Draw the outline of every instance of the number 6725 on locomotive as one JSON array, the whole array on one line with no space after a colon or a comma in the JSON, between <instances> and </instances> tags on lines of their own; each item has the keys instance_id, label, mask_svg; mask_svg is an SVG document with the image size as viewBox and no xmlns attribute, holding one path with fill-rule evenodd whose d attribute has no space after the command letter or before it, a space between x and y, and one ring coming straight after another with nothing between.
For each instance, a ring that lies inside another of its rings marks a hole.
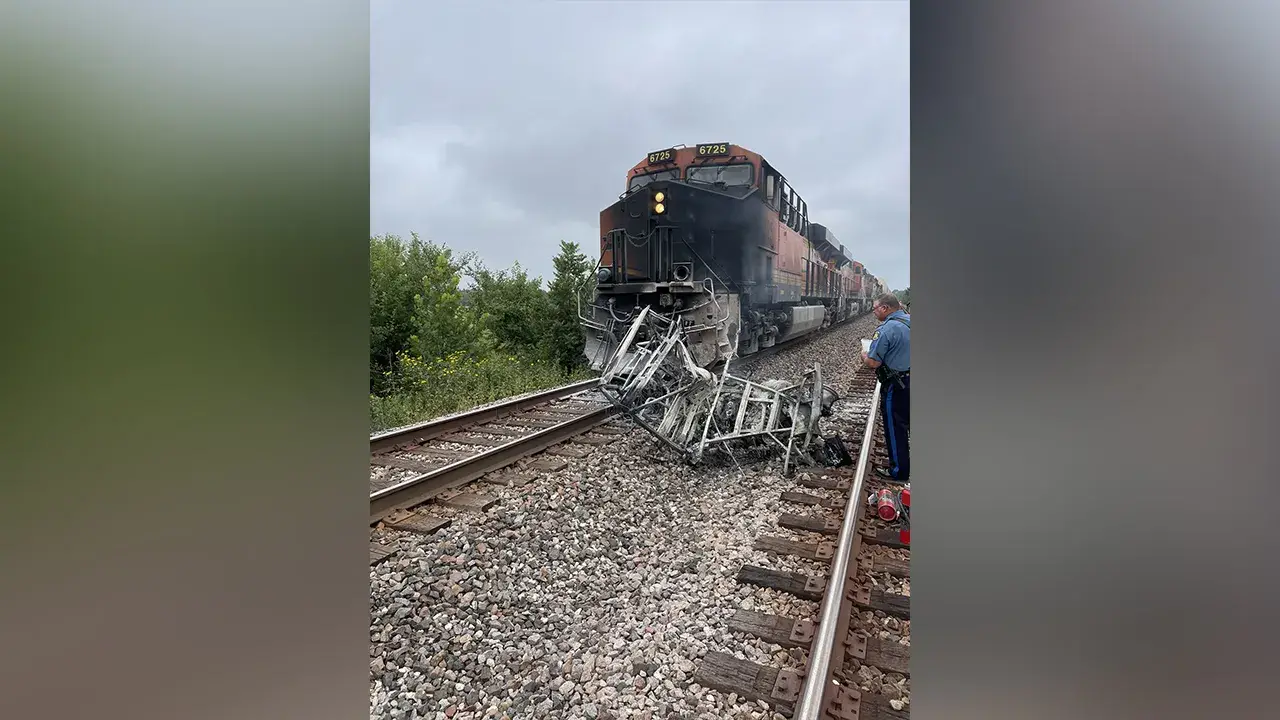
<instances>
[{"instance_id":1,"label":"number 6725 on locomotive","mask_svg":"<svg viewBox=\"0 0 1280 720\"><path fill-rule=\"evenodd\" d=\"M874 298L888 289L865 269L825 226L810 222L807 205L784 177L758 153L724 142L675 147L651 152L627 173L625 192L600 214L601 243L592 302L581 318L586 342L585 354L597 370L610 359L621 337L641 308L684 319L692 358L703 367L792 340L868 311Z\"/></svg>"}]
</instances>

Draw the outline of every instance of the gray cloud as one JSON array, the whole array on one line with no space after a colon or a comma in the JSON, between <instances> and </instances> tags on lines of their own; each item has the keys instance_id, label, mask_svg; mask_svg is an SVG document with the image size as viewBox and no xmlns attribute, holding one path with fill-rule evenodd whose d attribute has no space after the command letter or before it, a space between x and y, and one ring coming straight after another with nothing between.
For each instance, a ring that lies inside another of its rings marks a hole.
<instances>
[{"instance_id":1,"label":"gray cloud","mask_svg":"<svg viewBox=\"0 0 1280 720\"><path fill-rule=\"evenodd\" d=\"M727 3L709 2L420 3L413 0L384 0L372 4L371 151L371 232L421 235L463 251L474 250L493 268L517 261L548 279L559 239L577 241L591 254L598 248L598 213L622 192L625 172L649 151L679 144L728 140L759 152L780 170L809 204L811 219L829 226L858 259L896 288L909 285L909 6L904 2Z\"/></svg>"}]
</instances>

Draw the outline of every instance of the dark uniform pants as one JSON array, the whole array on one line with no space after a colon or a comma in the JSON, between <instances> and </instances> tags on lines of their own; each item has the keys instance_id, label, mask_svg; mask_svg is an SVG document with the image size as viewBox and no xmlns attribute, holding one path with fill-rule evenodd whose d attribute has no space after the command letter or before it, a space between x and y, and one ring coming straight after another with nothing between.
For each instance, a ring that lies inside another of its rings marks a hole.
<instances>
[{"instance_id":1,"label":"dark uniform pants","mask_svg":"<svg viewBox=\"0 0 1280 720\"><path fill-rule=\"evenodd\" d=\"M903 483L909 482L909 473L910 467L908 429L909 431L910 378L909 374L902 377L903 387L899 387L895 382L887 386L882 407L882 419L891 467L890 472L895 479Z\"/></svg>"}]
</instances>

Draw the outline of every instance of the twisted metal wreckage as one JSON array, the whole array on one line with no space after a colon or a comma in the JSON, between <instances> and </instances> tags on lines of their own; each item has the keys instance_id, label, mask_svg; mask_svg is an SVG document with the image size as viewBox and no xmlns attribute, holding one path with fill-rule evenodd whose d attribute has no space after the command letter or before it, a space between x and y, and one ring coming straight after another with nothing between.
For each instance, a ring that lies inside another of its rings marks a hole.
<instances>
[{"instance_id":1,"label":"twisted metal wreckage","mask_svg":"<svg viewBox=\"0 0 1280 720\"><path fill-rule=\"evenodd\" d=\"M795 382L780 380L755 381L729 374L730 356L719 375L696 364L685 341L688 330L682 317L664 317L646 307L640 311L602 372L600 387L607 398L651 434L660 439L693 464L699 463L709 448L718 447L732 455L732 447L777 446L784 450L783 474L791 472L794 458L807 465L816 465L814 445L827 464L843 464L849 455L821 438L818 431L819 418L829 414L838 394L822 384L821 366L816 363Z\"/></svg>"}]
</instances>

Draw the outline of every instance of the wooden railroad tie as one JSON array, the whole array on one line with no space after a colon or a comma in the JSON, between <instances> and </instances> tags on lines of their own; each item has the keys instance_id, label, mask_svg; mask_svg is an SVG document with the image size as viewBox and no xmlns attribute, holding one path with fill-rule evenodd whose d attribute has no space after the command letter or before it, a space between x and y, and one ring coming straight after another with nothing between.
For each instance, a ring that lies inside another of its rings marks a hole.
<instances>
[{"instance_id":1,"label":"wooden railroad tie","mask_svg":"<svg viewBox=\"0 0 1280 720\"><path fill-rule=\"evenodd\" d=\"M523 437L528 434L528 429L521 430L497 425L487 425L482 427L476 428L475 432L482 432L486 434L499 435L511 438Z\"/></svg>"},{"instance_id":2,"label":"wooden railroad tie","mask_svg":"<svg viewBox=\"0 0 1280 720\"><path fill-rule=\"evenodd\" d=\"M543 454L523 465L527 469L548 472L555 472L565 468L568 464L568 460Z\"/></svg>"},{"instance_id":3,"label":"wooden railroad tie","mask_svg":"<svg viewBox=\"0 0 1280 720\"><path fill-rule=\"evenodd\" d=\"M876 693L863 693L853 688L845 686L834 686L824 705L822 716L834 720L909 720L909 710L895 711L885 697Z\"/></svg>"},{"instance_id":4,"label":"wooden railroad tie","mask_svg":"<svg viewBox=\"0 0 1280 720\"><path fill-rule=\"evenodd\" d=\"M788 716L792 714L804 681L804 674L795 670L775 668L736 658L726 653L707 652L695 672L691 682L729 694L734 693L747 700L762 701L772 706L775 711ZM862 693L850 688L841 686L831 695L823 717L842 720L909 720L909 712L893 710L886 697L878 694Z\"/></svg>"},{"instance_id":5,"label":"wooden railroad tie","mask_svg":"<svg viewBox=\"0 0 1280 720\"><path fill-rule=\"evenodd\" d=\"M460 460L472 457L476 454L474 450L450 449L443 449L421 446L407 451L407 453L421 455L426 457L434 461L430 467L434 468Z\"/></svg>"},{"instance_id":6,"label":"wooden railroad tie","mask_svg":"<svg viewBox=\"0 0 1280 720\"><path fill-rule=\"evenodd\" d=\"M441 441L477 446L485 448L491 448L500 446L510 442L509 438L505 439L477 437L460 433L453 433L441 437Z\"/></svg>"},{"instance_id":7,"label":"wooden railroad tie","mask_svg":"<svg viewBox=\"0 0 1280 720\"><path fill-rule=\"evenodd\" d=\"M548 422L553 425L558 425L581 415L581 413L572 413L541 411L531 411L518 416L520 419L524 419Z\"/></svg>"},{"instance_id":8,"label":"wooden railroad tie","mask_svg":"<svg viewBox=\"0 0 1280 720\"><path fill-rule=\"evenodd\" d=\"M729 694L734 693L745 699L764 702L773 706L776 711L789 716L794 708L794 699L789 701L785 699L789 694L784 690L781 697L774 696L779 674L778 669L744 660L740 660L726 653L707 652L695 672L691 682Z\"/></svg>"},{"instance_id":9,"label":"wooden railroad tie","mask_svg":"<svg viewBox=\"0 0 1280 720\"><path fill-rule=\"evenodd\" d=\"M583 443L591 445L601 445L616 442L617 438L613 436L597 434L593 432L589 432L586 434L580 435L572 439L576 443Z\"/></svg>"},{"instance_id":10,"label":"wooden railroad tie","mask_svg":"<svg viewBox=\"0 0 1280 720\"><path fill-rule=\"evenodd\" d=\"M779 516L778 526L795 530L811 532L834 536L838 535L840 530L840 520L820 515L799 515L784 513Z\"/></svg>"},{"instance_id":11,"label":"wooden railroad tie","mask_svg":"<svg viewBox=\"0 0 1280 720\"><path fill-rule=\"evenodd\" d=\"M612 424L604 424L594 427L591 432L611 436L620 436L628 434L628 430Z\"/></svg>"},{"instance_id":12,"label":"wooden railroad tie","mask_svg":"<svg viewBox=\"0 0 1280 720\"><path fill-rule=\"evenodd\" d=\"M899 549L910 549L909 544L903 543L900 537L898 530L889 528L872 529L866 528L860 528L859 533L863 542Z\"/></svg>"},{"instance_id":13,"label":"wooden railroad tie","mask_svg":"<svg viewBox=\"0 0 1280 720\"><path fill-rule=\"evenodd\" d=\"M371 457L370 464L387 467L410 470L421 473L431 472L439 467L424 462L406 459L395 456L385 455L377 455Z\"/></svg>"},{"instance_id":14,"label":"wooden railroad tie","mask_svg":"<svg viewBox=\"0 0 1280 720\"><path fill-rule=\"evenodd\" d=\"M575 458L584 458L588 456L593 452L593 448L578 446L566 443L554 446L548 449L546 453L551 455Z\"/></svg>"},{"instance_id":15,"label":"wooden railroad tie","mask_svg":"<svg viewBox=\"0 0 1280 720\"><path fill-rule=\"evenodd\" d=\"M560 420L538 417L531 417L523 415L515 417L505 418L501 420L502 424L509 426L543 429L560 424Z\"/></svg>"},{"instance_id":16,"label":"wooden railroad tie","mask_svg":"<svg viewBox=\"0 0 1280 720\"><path fill-rule=\"evenodd\" d=\"M809 647L813 636L814 624L808 620L738 609L729 619L727 625L730 630L741 632L757 637L767 642L784 647Z\"/></svg>"},{"instance_id":17,"label":"wooden railroad tie","mask_svg":"<svg viewBox=\"0 0 1280 720\"><path fill-rule=\"evenodd\" d=\"M504 471L499 471L485 475L482 480L493 485L521 487L536 479L531 474L524 472L507 469Z\"/></svg>"},{"instance_id":18,"label":"wooden railroad tie","mask_svg":"<svg viewBox=\"0 0 1280 720\"><path fill-rule=\"evenodd\" d=\"M556 407L541 407L529 410L529 413L535 416L540 416L545 415L555 418L568 419L579 416L584 414L585 410L578 408Z\"/></svg>"},{"instance_id":19,"label":"wooden railroad tie","mask_svg":"<svg viewBox=\"0 0 1280 720\"><path fill-rule=\"evenodd\" d=\"M886 614L905 619L910 619L910 597L902 594L886 592L877 588L872 588L869 583L849 588L846 592L846 598L858 607L885 612Z\"/></svg>"},{"instance_id":20,"label":"wooden railroad tie","mask_svg":"<svg viewBox=\"0 0 1280 720\"><path fill-rule=\"evenodd\" d=\"M805 487L819 489L840 490L842 491L850 489L850 482L847 478L839 477L833 477L829 475L827 478L807 476L803 476L798 479L798 484Z\"/></svg>"},{"instance_id":21,"label":"wooden railroad tie","mask_svg":"<svg viewBox=\"0 0 1280 720\"><path fill-rule=\"evenodd\" d=\"M910 578L910 565L909 560L903 560L882 555L860 556L858 560L860 570L867 572L885 573L893 577Z\"/></svg>"},{"instance_id":22,"label":"wooden railroad tie","mask_svg":"<svg viewBox=\"0 0 1280 720\"><path fill-rule=\"evenodd\" d=\"M874 666L886 672L893 672L910 677L909 661L910 648L892 640L883 640L878 637L867 637L866 634L850 632L845 642L846 654L864 664Z\"/></svg>"},{"instance_id":23,"label":"wooden railroad tie","mask_svg":"<svg viewBox=\"0 0 1280 720\"><path fill-rule=\"evenodd\" d=\"M834 543L809 543L796 541L781 537L764 535L756 538L754 549L781 555L789 555L828 563L834 555Z\"/></svg>"},{"instance_id":24,"label":"wooden railroad tie","mask_svg":"<svg viewBox=\"0 0 1280 720\"><path fill-rule=\"evenodd\" d=\"M408 452L428 441L415 439L410 441L399 443L389 448L383 450L382 453Z\"/></svg>"},{"instance_id":25,"label":"wooden railroad tie","mask_svg":"<svg viewBox=\"0 0 1280 720\"><path fill-rule=\"evenodd\" d=\"M809 648L817 628L811 619L776 615L745 610L738 610L728 619L728 629L757 637L766 642L787 648ZM865 632L848 631L845 646L846 654L864 664L875 666L886 672L895 672L910 677L909 664L910 648L893 641L868 636Z\"/></svg>"},{"instance_id":26,"label":"wooden railroad tie","mask_svg":"<svg viewBox=\"0 0 1280 720\"><path fill-rule=\"evenodd\" d=\"M487 509L498 501L497 497L474 491L466 491L449 498L438 501L447 506L479 512Z\"/></svg>"},{"instance_id":27,"label":"wooden railroad tie","mask_svg":"<svg viewBox=\"0 0 1280 720\"><path fill-rule=\"evenodd\" d=\"M382 544L374 541L370 541L370 566L374 565L385 559L399 550L399 544L397 540L387 544Z\"/></svg>"},{"instance_id":28,"label":"wooden railroad tie","mask_svg":"<svg viewBox=\"0 0 1280 720\"><path fill-rule=\"evenodd\" d=\"M782 571L745 564L739 571L737 577L738 582L783 591L806 600L821 601L827 584L826 577L812 576L803 573Z\"/></svg>"},{"instance_id":29,"label":"wooden railroad tie","mask_svg":"<svg viewBox=\"0 0 1280 720\"><path fill-rule=\"evenodd\" d=\"M413 532L424 535L429 535L451 524L451 519L438 516L422 511L412 511L400 510L393 513L383 520L384 524L388 527L399 530Z\"/></svg>"},{"instance_id":30,"label":"wooden railroad tie","mask_svg":"<svg viewBox=\"0 0 1280 720\"><path fill-rule=\"evenodd\" d=\"M844 507L846 503L844 498L839 498L831 499L796 491L784 491L780 497L784 501L799 504L817 506L828 508L840 509Z\"/></svg>"}]
</instances>

